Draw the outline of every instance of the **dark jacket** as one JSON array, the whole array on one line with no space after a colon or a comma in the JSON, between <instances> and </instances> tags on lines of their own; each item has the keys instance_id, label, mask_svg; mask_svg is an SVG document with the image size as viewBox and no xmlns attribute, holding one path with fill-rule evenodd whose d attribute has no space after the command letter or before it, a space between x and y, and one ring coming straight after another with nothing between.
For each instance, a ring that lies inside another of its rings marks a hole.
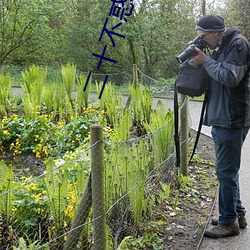
<instances>
[{"instance_id":1,"label":"dark jacket","mask_svg":"<svg viewBox=\"0 0 250 250\"><path fill-rule=\"evenodd\" d=\"M212 57L207 57L203 64L205 69L211 78L208 95L208 99L205 117L204 118L204 125L213 126L217 126L225 128L238 128L248 126L250 126L250 77L249 73L250 57L250 46L247 40L240 34L240 30L236 27L233 27L225 32L218 50L214 50Z\"/></svg>"}]
</instances>

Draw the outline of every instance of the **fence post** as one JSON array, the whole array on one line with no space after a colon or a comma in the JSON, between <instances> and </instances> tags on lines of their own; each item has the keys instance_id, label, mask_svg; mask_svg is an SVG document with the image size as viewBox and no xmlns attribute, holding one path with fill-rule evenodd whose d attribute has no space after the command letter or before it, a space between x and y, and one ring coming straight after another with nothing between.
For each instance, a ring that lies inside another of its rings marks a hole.
<instances>
[{"instance_id":1,"label":"fence post","mask_svg":"<svg viewBox=\"0 0 250 250\"><path fill-rule=\"evenodd\" d=\"M135 86L138 85L138 76L137 65L135 64L133 64L133 82ZM131 95L129 94L127 101L125 105L125 109L123 110L125 110L130 106L131 102Z\"/></svg>"},{"instance_id":2,"label":"fence post","mask_svg":"<svg viewBox=\"0 0 250 250\"><path fill-rule=\"evenodd\" d=\"M188 97L185 95L180 94L181 100L180 119L180 146L181 144L180 151L181 158L180 160L180 164L181 174L185 176L187 176L188 172Z\"/></svg>"},{"instance_id":3,"label":"fence post","mask_svg":"<svg viewBox=\"0 0 250 250\"><path fill-rule=\"evenodd\" d=\"M135 64L133 64L133 75L134 85L137 85L138 83L138 76L137 65Z\"/></svg>"},{"instance_id":4,"label":"fence post","mask_svg":"<svg viewBox=\"0 0 250 250\"><path fill-rule=\"evenodd\" d=\"M89 176L89 178L80 202L78 208L75 218L74 218L70 232L67 237L67 239L64 245L63 250L68 250L75 249L77 248L77 244L81 236L83 230L83 226L86 221L88 217L91 206L91 197L92 199L91 192L91 176Z\"/></svg>"},{"instance_id":5,"label":"fence post","mask_svg":"<svg viewBox=\"0 0 250 250\"><path fill-rule=\"evenodd\" d=\"M93 229L94 239L93 250L106 250L106 223L105 208L104 177L104 159L103 136L103 131L101 125L96 124L91 126L90 130L91 144L91 157L92 193L93 217Z\"/></svg>"}]
</instances>

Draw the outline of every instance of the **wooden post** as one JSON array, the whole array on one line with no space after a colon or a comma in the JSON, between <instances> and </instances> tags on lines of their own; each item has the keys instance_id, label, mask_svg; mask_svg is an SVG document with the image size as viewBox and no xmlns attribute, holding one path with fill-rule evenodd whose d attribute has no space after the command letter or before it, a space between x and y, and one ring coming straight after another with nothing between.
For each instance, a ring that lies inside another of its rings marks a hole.
<instances>
[{"instance_id":1,"label":"wooden post","mask_svg":"<svg viewBox=\"0 0 250 250\"><path fill-rule=\"evenodd\" d=\"M77 212L72 224L70 232L67 237L67 239L64 245L63 250L66 250L77 249L77 244L80 238L81 234L83 230L83 226L86 221L88 217L91 206L91 176L89 176L88 182L86 186L80 202L78 208Z\"/></svg>"},{"instance_id":2,"label":"wooden post","mask_svg":"<svg viewBox=\"0 0 250 250\"><path fill-rule=\"evenodd\" d=\"M134 85L137 85L138 83L138 76L137 65L135 64L133 64L133 79Z\"/></svg>"},{"instance_id":3,"label":"wooden post","mask_svg":"<svg viewBox=\"0 0 250 250\"><path fill-rule=\"evenodd\" d=\"M106 223L105 208L104 175L104 158L103 135L102 125L92 125L90 129L91 145L91 152L92 188L92 193L93 215L93 231L94 237L93 250L106 250Z\"/></svg>"},{"instance_id":4,"label":"wooden post","mask_svg":"<svg viewBox=\"0 0 250 250\"><path fill-rule=\"evenodd\" d=\"M133 64L133 82L135 86L138 84L138 76L137 65L135 64ZM125 105L125 107L124 111L130 106L131 102L131 98L130 93L127 100L127 101Z\"/></svg>"},{"instance_id":5,"label":"wooden post","mask_svg":"<svg viewBox=\"0 0 250 250\"><path fill-rule=\"evenodd\" d=\"M186 95L182 95L181 93L181 100L180 119L180 146L181 144L180 151L180 164L181 174L185 176L187 176L188 172L188 98Z\"/></svg>"}]
</instances>

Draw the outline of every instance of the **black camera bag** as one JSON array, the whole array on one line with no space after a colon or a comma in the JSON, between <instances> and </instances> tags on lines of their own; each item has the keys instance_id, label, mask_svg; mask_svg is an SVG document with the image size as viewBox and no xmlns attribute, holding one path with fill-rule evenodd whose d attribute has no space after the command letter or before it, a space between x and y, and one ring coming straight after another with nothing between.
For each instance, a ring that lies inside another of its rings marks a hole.
<instances>
[{"instance_id":1,"label":"black camera bag","mask_svg":"<svg viewBox=\"0 0 250 250\"><path fill-rule=\"evenodd\" d=\"M201 131L203 118L206 106L207 100L207 89L209 78L207 73L202 65L198 65L191 57L181 64L181 68L180 73L177 78L175 82L174 99L174 115L175 133L174 137L176 150L176 166L180 168L180 150L179 131L178 133L179 128L179 124L178 119L179 119L178 108L178 92L184 95L190 96L192 97L197 96L201 96L204 92L205 94L201 112L199 124L193 149L189 162L190 164L195 153Z\"/></svg>"},{"instance_id":2,"label":"black camera bag","mask_svg":"<svg viewBox=\"0 0 250 250\"><path fill-rule=\"evenodd\" d=\"M180 72L176 80L175 85L177 92L182 93L180 94L187 95L192 97L197 96L201 96L205 91L207 87L207 83L209 78L207 73L202 65L198 65L191 57L190 59L188 59L180 65Z\"/></svg>"}]
</instances>

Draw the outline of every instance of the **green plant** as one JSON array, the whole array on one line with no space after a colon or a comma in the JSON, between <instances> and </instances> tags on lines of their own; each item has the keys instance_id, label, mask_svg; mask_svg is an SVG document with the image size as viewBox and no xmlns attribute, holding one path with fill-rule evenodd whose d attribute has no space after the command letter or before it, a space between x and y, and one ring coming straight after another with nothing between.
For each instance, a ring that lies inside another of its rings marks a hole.
<instances>
[{"instance_id":1,"label":"green plant","mask_svg":"<svg viewBox=\"0 0 250 250\"><path fill-rule=\"evenodd\" d=\"M65 122L55 123L51 121L51 116L38 116L34 119L24 116L19 116L15 115L5 118L0 121L0 151L11 150L15 156L16 155L25 152L32 152L36 154L37 158L62 155L68 151L73 151L83 143L87 143L89 139L89 134L90 126L95 123L103 123L104 119L103 115L91 106L83 111L82 116L79 116L67 124Z\"/></svg>"},{"instance_id":2,"label":"green plant","mask_svg":"<svg viewBox=\"0 0 250 250\"><path fill-rule=\"evenodd\" d=\"M144 88L142 85L138 84L136 85L129 85L129 91L131 98L132 104L132 108L134 120L134 125L135 123L138 127L142 122L148 123L149 124L150 122L152 106L152 97L151 92L147 89L142 89Z\"/></svg>"},{"instance_id":3,"label":"green plant","mask_svg":"<svg viewBox=\"0 0 250 250\"><path fill-rule=\"evenodd\" d=\"M116 120L115 125L115 127L113 127L113 130L110 136L111 141L115 142L129 140L130 136L131 136L130 132L132 125L132 119L129 110L125 109L124 113L120 112L117 113L115 120Z\"/></svg>"},{"instance_id":4,"label":"green plant","mask_svg":"<svg viewBox=\"0 0 250 250\"><path fill-rule=\"evenodd\" d=\"M91 88L92 77L91 75L88 83L85 90L85 86L87 79L88 78L84 75L80 75L78 78L78 82L79 84L77 90L76 102L77 112L80 114L83 108L87 108L89 104L89 96Z\"/></svg>"},{"instance_id":5,"label":"green plant","mask_svg":"<svg viewBox=\"0 0 250 250\"><path fill-rule=\"evenodd\" d=\"M61 71L62 85L65 90L68 97L71 103L72 103L72 92L74 88L76 79L76 65L69 63L67 63L66 66L61 66Z\"/></svg>"},{"instance_id":6,"label":"green plant","mask_svg":"<svg viewBox=\"0 0 250 250\"><path fill-rule=\"evenodd\" d=\"M33 250L38 249L41 245L39 241L37 240L34 241L34 242L30 239L28 235L25 235L26 240L22 237L21 236L18 240L18 246L13 246L13 250ZM43 250L49 250L49 246L47 245L42 247Z\"/></svg>"},{"instance_id":7,"label":"green plant","mask_svg":"<svg viewBox=\"0 0 250 250\"><path fill-rule=\"evenodd\" d=\"M159 199L160 205L164 200L168 200L170 195L171 189L171 183L164 183L160 182L160 187L161 187L157 193L159 197Z\"/></svg>"},{"instance_id":8,"label":"green plant","mask_svg":"<svg viewBox=\"0 0 250 250\"><path fill-rule=\"evenodd\" d=\"M178 181L181 189L185 189L188 185L190 187L192 184L191 180L190 180L189 176L185 176L180 173L178 173Z\"/></svg>"},{"instance_id":9,"label":"green plant","mask_svg":"<svg viewBox=\"0 0 250 250\"><path fill-rule=\"evenodd\" d=\"M117 250L126 250L128 249L133 250L142 249L163 250L163 243L159 236L155 233L145 233L142 237L136 238L135 238L131 236L125 237L118 247Z\"/></svg>"},{"instance_id":10,"label":"green plant","mask_svg":"<svg viewBox=\"0 0 250 250\"><path fill-rule=\"evenodd\" d=\"M7 114L9 110L9 101L8 99L10 95L11 91L12 84L12 80L9 73L5 74L7 75L0 75L0 116L7 116Z\"/></svg>"},{"instance_id":11,"label":"green plant","mask_svg":"<svg viewBox=\"0 0 250 250\"><path fill-rule=\"evenodd\" d=\"M44 92L43 101L46 109L45 112L47 114L51 114L51 113L53 110L53 106L55 90L56 85L54 83L53 85L47 86L46 87L44 90Z\"/></svg>"},{"instance_id":12,"label":"green plant","mask_svg":"<svg viewBox=\"0 0 250 250\"><path fill-rule=\"evenodd\" d=\"M107 208L111 207L113 203L125 195L127 197L123 199L123 205L117 207L114 211L119 214L123 214L124 210L130 212L132 216L135 225L138 225L142 219L142 213L146 210L144 196L146 182L146 178L148 174L148 168L151 157L150 147L146 138L144 139L141 138L139 141L135 140L130 141L129 146L126 142L112 143L110 145L110 152L108 149L106 156L106 162L105 175L106 181L105 187Z\"/></svg>"},{"instance_id":13,"label":"green plant","mask_svg":"<svg viewBox=\"0 0 250 250\"><path fill-rule=\"evenodd\" d=\"M148 133L150 132L152 133L148 136L151 138L155 157L155 160L160 163L167 159L173 150L174 145L173 136L174 123L173 120L173 112L169 110L170 111L166 111L166 110L162 103L159 101L157 105L155 110L152 111L151 116L151 122L149 123L145 123L145 127Z\"/></svg>"},{"instance_id":14,"label":"green plant","mask_svg":"<svg viewBox=\"0 0 250 250\"><path fill-rule=\"evenodd\" d=\"M7 166L6 165L2 159L0 162L0 213L5 216L5 219L7 223L9 222L11 217L13 204L13 198L14 200L13 194L11 191L14 185L14 180L12 167L11 165Z\"/></svg>"},{"instance_id":15,"label":"green plant","mask_svg":"<svg viewBox=\"0 0 250 250\"><path fill-rule=\"evenodd\" d=\"M172 208L175 209L178 207L179 201L179 197L180 193L179 190L175 190L175 194L174 199L172 204Z\"/></svg>"},{"instance_id":16,"label":"green plant","mask_svg":"<svg viewBox=\"0 0 250 250\"><path fill-rule=\"evenodd\" d=\"M49 221L49 213L48 200L47 193L43 184L40 178L36 180L31 176L29 177L22 177L20 181L17 183L18 187L12 191L15 197L13 204L13 227L18 231L21 227L23 231L19 232L20 237L21 236L31 240L36 240L38 235L40 235L40 239L44 238L44 235L46 235L47 231L39 230L39 227L44 228L42 221ZM28 238L26 237L28 234Z\"/></svg>"},{"instance_id":17,"label":"green plant","mask_svg":"<svg viewBox=\"0 0 250 250\"><path fill-rule=\"evenodd\" d=\"M24 91L23 104L24 102L24 110L26 114L30 117L34 118L37 114L37 111L39 114L43 95L43 89L46 81L47 69L47 68L43 69L37 66L33 65L29 68L30 69L22 72L23 79L24 81L21 85L21 86Z\"/></svg>"},{"instance_id":18,"label":"green plant","mask_svg":"<svg viewBox=\"0 0 250 250\"><path fill-rule=\"evenodd\" d=\"M115 87L115 85L110 82L107 82L101 98L99 99L99 103L100 109L106 111L107 117L107 121L111 128L117 127L117 126L121 124L119 119L123 116L122 111L123 109L121 103L121 96L117 95ZM96 83L97 93L100 93L103 82L99 83ZM112 101L110 101L111 96L112 97Z\"/></svg>"}]
</instances>

